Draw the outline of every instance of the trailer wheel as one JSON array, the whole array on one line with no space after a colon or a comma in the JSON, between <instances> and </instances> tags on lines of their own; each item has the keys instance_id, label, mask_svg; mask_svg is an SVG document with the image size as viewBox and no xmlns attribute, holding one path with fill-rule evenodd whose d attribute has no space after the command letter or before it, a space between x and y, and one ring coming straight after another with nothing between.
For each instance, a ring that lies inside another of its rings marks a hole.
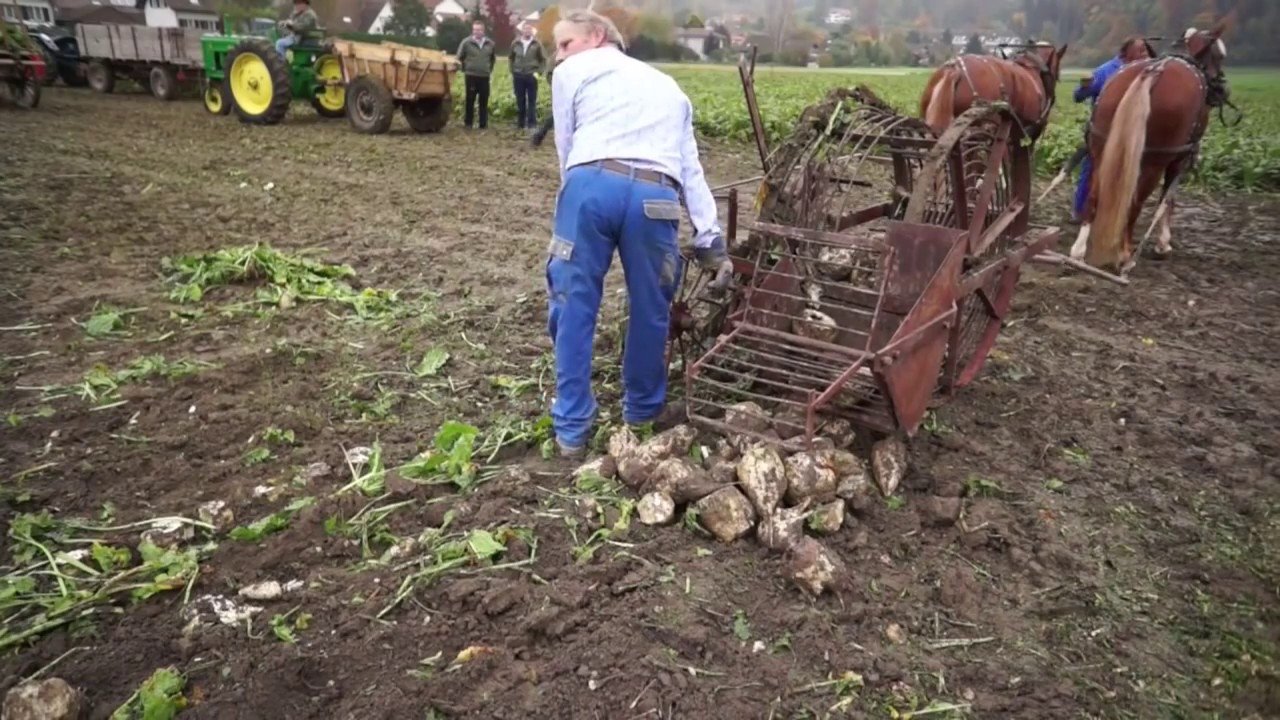
<instances>
[{"instance_id":1,"label":"trailer wheel","mask_svg":"<svg viewBox=\"0 0 1280 720\"><path fill-rule=\"evenodd\" d=\"M110 65L100 60L93 60L87 65L86 74L89 86L96 92L107 94L114 90L116 76Z\"/></svg>"},{"instance_id":2,"label":"trailer wheel","mask_svg":"<svg viewBox=\"0 0 1280 720\"><path fill-rule=\"evenodd\" d=\"M150 69L149 78L150 91L158 100L169 101L175 98L178 92L178 84L176 73L172 67L166 66L156 66Z\"/></svg>"},{"instance_id":3,"label":"trailer wheel","mask_svg":"<svg viewBox=\"0 0 1280 720\"><path fill-rule=\"evenodd\" d=\"M345 88L340 84L336 84L320 86L319 83L334 82L341 83L343 78L341 63L337 56L325 54L318 57L314 64L315 77L318 92L311 100L311 104L321 118L341 118L346 114L345 101Z\"/></svg>"},{"instance_id":4,"label":"trailer wheel","mask_svg":"<svg viewBox=\"0 0 1280 720\"><path fill-rule=\"evenodd\" d=\"M230 114L232 102L226 79L215 81L206 80L204 84L203 101L205 109L213 115L224 116Z\"/></svg>"},{"instance_id":5,"label":"trailer wheel","mask_svg":"<svg viewBox=\"0 0 1280 720\"><path fill-rule=\"evenodd\" d=\"M402 104L402 112L411 129L419 133L437 133L444 129L450 119L452 111L452 96L446 96L439 98L426 98Z\"/></svg>"},{"instance_id":6,"label":"trailer wheel","mask_svg":"<svg viewBox=\"0 0 1280 720\"><path fill-rule=\"evenodd\" d=\"M365 75L355 79L346 89L346 109L348 118L353 128L358 132L366 134L381 134L386 132L390 127L395 107L391 93L381 80L373 76Z\"/></svg>"},{"instance_id":7,"label":"trailer wheel","mask_svg":"<svg viewBox=\"0 0 1280 720\"><path fill-rule=\"evenodd\" d=\"M250 39L237 44L226 56L225 65L230 98L233 102L235 111L242 122L269 125L276 124L285 118L292 100L289 69L284 59L271 44L262 40Z\"/></svg>"}]
</instances>

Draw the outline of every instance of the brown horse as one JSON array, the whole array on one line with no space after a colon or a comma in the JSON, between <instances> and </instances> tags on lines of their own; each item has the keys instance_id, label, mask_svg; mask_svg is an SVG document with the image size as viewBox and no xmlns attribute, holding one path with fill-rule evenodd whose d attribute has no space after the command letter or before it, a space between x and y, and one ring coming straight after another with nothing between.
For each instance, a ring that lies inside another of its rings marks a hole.
<instances>
[{"instance_id":1,"label":"brown horse","mask_svg":"<svg viewBox=\"0 0 1280 720\"><path fill-rule=\"evenodd\" d=\"M972 106L977 99L993 102L1006 101L1025 129L1027 136L1034 141L1043 131L1056 100L1056 91L1062 58L1067 49L1067 44L1057 49L1046 43L1039 43L1009 59L980 55L960 55L945 62L931 76L921 97L920 115L936 134L941 134L954 119Z\"/></svg>"},{"instance_id":2,"label":"brown horse","mask_svg":"<svg viewBox=\"0 0 1280 720\"><path fill-rule=\"evenodd\" d=\"M1078 237L1071 250L1072 257L1099 267L1118 266L1124 274L1134 266L1133 228L1147 199L1163 179L1162 202L1167 205L1156 212L1161 228L1156 253L1166 257L1172 252L1170 218L1174 196L1171 192L1194 161L1212 109L1230 103L1223 68L1227 49L1221 38L1227 27L1223 21L1207 31L1188 29L1179 43L1181 52L1133 63L1116 73L1107 83L1098 100L1089 128L1089 150L1095 163Z\"/></svg>"}]
</instances>

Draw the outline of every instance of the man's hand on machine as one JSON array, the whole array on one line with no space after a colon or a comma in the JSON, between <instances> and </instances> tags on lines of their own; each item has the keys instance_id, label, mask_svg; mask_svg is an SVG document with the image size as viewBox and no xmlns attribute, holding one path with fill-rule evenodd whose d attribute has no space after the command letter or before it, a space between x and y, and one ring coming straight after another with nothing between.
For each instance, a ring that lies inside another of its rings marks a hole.
<instances>
[{"instance_id":1,"label":"man's hand on machine","mask_svg":"<svg viewBox=\"0 0 1280 720\"><path fill-rule=\"evenodd\" d=\"M731 288L733 283L733 264L728 254L725 242L722 236L717 234L709 247L695 249L695 259L702 268L715 272L715 276L709 285L710 289L717 292L722 292Z\"/></svg>"}]
</instances>

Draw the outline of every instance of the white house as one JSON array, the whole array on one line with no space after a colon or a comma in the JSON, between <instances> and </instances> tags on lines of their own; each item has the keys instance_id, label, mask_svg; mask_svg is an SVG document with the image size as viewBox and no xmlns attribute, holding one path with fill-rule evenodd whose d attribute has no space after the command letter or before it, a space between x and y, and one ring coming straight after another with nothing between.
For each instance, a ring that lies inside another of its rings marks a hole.
<instances>
[{"instance_id":1,"label":"white house","mask_svg":"<svg viewBox=\"0 0 1280 720\"><path fill-rule=\"evenodd\" d=\"M852 21L853 17L853 13L851 10L842 8L832 8L828 13L825 19L825 24L829 26L840 26Z\"/></svg>"},{"instance_id":2,"label":"white house","mask_svg":"<svg viewBox=\"0 0 1280 720\"><path fill-rule=\"evenodd\" d=\"M372 34L384 34L386 25L391 19L394 13L394 6L395 0L388 0L381 8L366 31ZM436 28L429 26L424 29L424 34L428 37L434 37L436 34Z\"/></svg>"},{"instance_id":3,"label":"white house","mask_svg":"<svg viewBox=\"0 0 1280 720\"><path fill-rule=\"evenodd\" d=\"M452 18L457 19L463 19L467 14L467 10L455 0L443 0L433 9L433 14L437 22Z\"/></svg>"},{"instance_id":4,"label":"white house","mask_svg":"<svg viewBox=\"0 0 1280 720\"><path fill-rule=\"evenodd\" d=\"M219 16L213 0L147 0L145 8L146 25L150 27L175 27L190 28L217 33Z\"/></svg>"},{"instance_id":5,"label":"white house","mask_svg":"<svg viewBox=\"0 0 1280 720\"><path fill-rule=\"evenodd\" d=\"M707 37L712 34L711 30L704 28L682 28L675 31L675 42L688 48L694 52L700 60L705 60L705 55L703 49Z\"/></svg>"},{"instance_id":6,"label":"white house","mask_svg":"<svg viewBox=\"0 0 1280 720\"><path fill-rule=\"evenodd\" d=\"M55 10L53 4L48 0L0 0L0 13L6 21L24 21L32 23L42 23L53 24L55 17Z\"/></svg>"}]
</instances>

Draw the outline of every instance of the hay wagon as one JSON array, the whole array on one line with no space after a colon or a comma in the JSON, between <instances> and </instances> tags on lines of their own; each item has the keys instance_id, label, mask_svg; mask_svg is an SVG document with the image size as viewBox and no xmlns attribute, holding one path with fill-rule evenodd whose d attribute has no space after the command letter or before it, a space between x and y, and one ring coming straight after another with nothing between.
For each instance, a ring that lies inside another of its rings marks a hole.
<instances>
[{"instance_id":1,"label":"hay wagon","mask_svg":"<svg viewBox=\"0 0 1280 720\"><path fill-rule=\"evenodd\" d=\"M346 87L347 116L353 128L359 132L379 135L389 129L395 109L399 107L411 129L420 133L437 133L446 126L452 112L452 80L459 66L455 58L443 52L394 43L371 44L338 40L332 43L333 52L340 58L343 82Z\"/></svg>"},{"instance_id":2,"label":"hay wagon","mask_svg":"<svg viewBox=\"0 0 1280 720\"><path fill-rule=\"evenodd\" d=\"M747 435L794 450L809 448L822 425L837 419L876 433L914 435L931 404L950 395L977 377L1000 332L1024 263L1058 240L1059 228L1030 223L1032 152L1012 114L999 105L983 105L967 111L938 137L920 120L898 114L866 88L836 90L804 112L790 137L771 153L766 153L747 73L743 77L766 171L755 199L755 220L737 228L737 190L729 191L729 244L736 271L736 289L721 298L706 291L707 275L690 262L672 310L669 358L683 373L690 422L722 432ZM776 435L728 425L725 410L743 401L753 401L772 416Z\"/></svg>"}]
</instances>

